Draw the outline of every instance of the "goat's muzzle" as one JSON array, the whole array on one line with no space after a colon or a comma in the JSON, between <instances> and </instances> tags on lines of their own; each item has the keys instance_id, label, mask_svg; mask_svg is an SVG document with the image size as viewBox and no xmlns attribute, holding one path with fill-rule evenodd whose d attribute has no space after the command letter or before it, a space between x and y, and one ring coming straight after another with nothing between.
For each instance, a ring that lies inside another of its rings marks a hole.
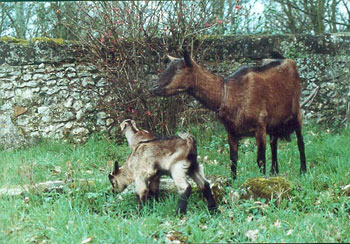
<instances>
[{"instance_id":1,"label":"goat's muzzle","mask_svg":"<svg viewBox=\"0 0 350 244\"><path fill-rule=\"evenodd\" d=\"M158 85L153 86L150 90L150 91L153 95L160 96L164 95L164 89Z\"/></svg>"}]
</instances>

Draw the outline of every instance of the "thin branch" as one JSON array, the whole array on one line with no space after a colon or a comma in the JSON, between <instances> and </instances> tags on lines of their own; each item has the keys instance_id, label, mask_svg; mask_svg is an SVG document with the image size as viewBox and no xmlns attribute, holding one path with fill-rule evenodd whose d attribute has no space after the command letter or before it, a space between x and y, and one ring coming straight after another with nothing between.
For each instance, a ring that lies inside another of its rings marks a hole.
<instances>
[{"instance_id":1,"label":"thin branch","mask_svg":"<svg viewBox=\"0 0 350 244\"><path fill-rule=\"evenodd\" d=\"M295 9L305 14L315 17L317 17L317 14L312 13L301 8L293 4L288 1L288 2L283 1L285 0L275 0L278 2L282 4L286 4ZM343 23L330 20L324 17L321 17L321 19L329 23L332 23L345 26L350 27L350 24ZM311 0L310 2L312 2Z\"/></svg>"},{"instance_id":2,"label":"thin branch","mask_svg":"<svg viewBox=\"0 0 350 244\"><path fill-rule=\"evenodd\" d=\"M312 93L304 100L300 106L301 108L305 106L305 105L311 101L312 102L316 96L320 88L321 87L316 87Z\"/></svg>"}]
</instances>

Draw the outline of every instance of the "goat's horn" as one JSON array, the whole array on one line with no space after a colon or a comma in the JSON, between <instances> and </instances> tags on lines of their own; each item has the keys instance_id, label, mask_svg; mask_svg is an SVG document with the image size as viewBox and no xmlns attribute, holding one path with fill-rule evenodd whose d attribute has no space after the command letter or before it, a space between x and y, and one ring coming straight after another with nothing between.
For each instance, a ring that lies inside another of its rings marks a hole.
<instances>
[{"instance_id":1,"label":"goat's horn","mask_svg":"<svg viewBox=\"0 0 350 244\"><path fill-rule=\"evenodd\" d=\"M176 58L169 55L166 56L169 58L170 62L171 61L175 60Z\"/></svg>"},{"instance_id":2,"label":"goat's horn","mask_svg":"<svg viewBox=\"0 0 350 244\"><path fill-rule=\"evenodd\" d=\"M131 120L131 123L135 130L138 131L139 131L139 130L136 125L136 122L133 120Z\"/></svg>"}]
</instances>

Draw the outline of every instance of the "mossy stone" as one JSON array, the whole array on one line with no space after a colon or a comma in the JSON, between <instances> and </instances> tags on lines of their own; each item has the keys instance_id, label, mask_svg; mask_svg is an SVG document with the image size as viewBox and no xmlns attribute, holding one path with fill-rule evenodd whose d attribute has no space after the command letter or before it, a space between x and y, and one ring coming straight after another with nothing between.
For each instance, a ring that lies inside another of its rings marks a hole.
<instances>
[{"instance_id":1,"label":"mossy stone","mask_svg":"<svg viewBox=\"0 0 350 244\"><path fill-rule=\"evenodd\" d=\"M58 45L64 45L66 41L67 42L73 43L73 41L67 41L61 38L57 38L39 37L35 37L28 41L29 40L20 39L9 36L2 36L4 37L0 37L0 41L15 44L25 46L31 43L38 42L54 43Z\"/></svg>"},{"instance_id":2,"label":"mossy stone","mask_svg":"<svg viewBox=\"0 0 350 244\"><path fill-rule=\"evenodd\" d=\"M59 45L63 45L65 41L61 38L55 38L39 37L34 37L36 38L32 38L31 41L32 42L52 42Z\"/></svg>"},{"instance_id":3,"label":"mossy stone","mask_svg":"<svg viewBox=\"0 0 350 244\"><path fill-rule=\"evenodd\" d=\"M0 41L10 43L21 45L25 46L29 44L29 41L22 39L20 39L8 36L2 36L4 37L0 37Z\"/></svg>"},{"instance_id":4,"label":"mossy stone","mask_svg":"<svg viewBox=\"0 0 350 244\"><path fill-rule=\"evenodd\" d=\"M241 188L243 193L241 196L241 199L247 199L254 198L252 199L262 198L268 200L275 198L279 199L283 199L288 197L291 190L291 186L289 182L285 178L281 177L275 177L267 178L260 177L248 179L244 182Z\"/></svg>"}]
</instances>

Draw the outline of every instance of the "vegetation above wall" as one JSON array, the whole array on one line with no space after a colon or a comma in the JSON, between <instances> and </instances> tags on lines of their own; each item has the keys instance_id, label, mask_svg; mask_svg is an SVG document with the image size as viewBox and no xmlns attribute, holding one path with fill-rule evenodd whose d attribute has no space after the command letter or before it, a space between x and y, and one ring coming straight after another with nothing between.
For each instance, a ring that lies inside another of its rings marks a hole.
<instances>
[{"instance_id":1,"label":"vegetation above wall","mask_svg":"<svg viewBox=\"0 0 350 244\"><path fill-rule=\"evenodd\" d=\"M150 129L160 134L172 134L179 125L187 126L215 119L213 114L204 109L193 99L184 95L168 98L156 98L149 94L149 88L161 70L165 68L166 52L156 38L151 45L159 45L160 51L151 53L142 50L149 59L141 58L135 59L131 56L124 62L130 62L128 68L121 66L122 60L116 51L92 63L91 53L87 47L78 43L36 37L29 42L10 38L2 38L0 42L0 86L2 119L0 118L3 130L18 131L16 136L12 133L8 138L52 136L63 138L87 139L89 134L101 130L109 130L112 136L118 135L118 121L128 118L134 119L144 128ZM260 65L263 57L267 57L269 51L277 50L289 58L295 59L302 79L302 101L304 101L317 90L317 94L303 107L305 120L313 119L331 126L342 126L349 122L349 95L348 80L350 69L350 36L337 34L315 36L305 35L256 35L211 37L193 42L193 56L197 63L222 76L228 76L243 65ZM169 54L179 57L182 50L174 49ZM122 43L124 51L132 44ZM109 61L118 60L115 68Z\"/></svg>"}]
</instances>

